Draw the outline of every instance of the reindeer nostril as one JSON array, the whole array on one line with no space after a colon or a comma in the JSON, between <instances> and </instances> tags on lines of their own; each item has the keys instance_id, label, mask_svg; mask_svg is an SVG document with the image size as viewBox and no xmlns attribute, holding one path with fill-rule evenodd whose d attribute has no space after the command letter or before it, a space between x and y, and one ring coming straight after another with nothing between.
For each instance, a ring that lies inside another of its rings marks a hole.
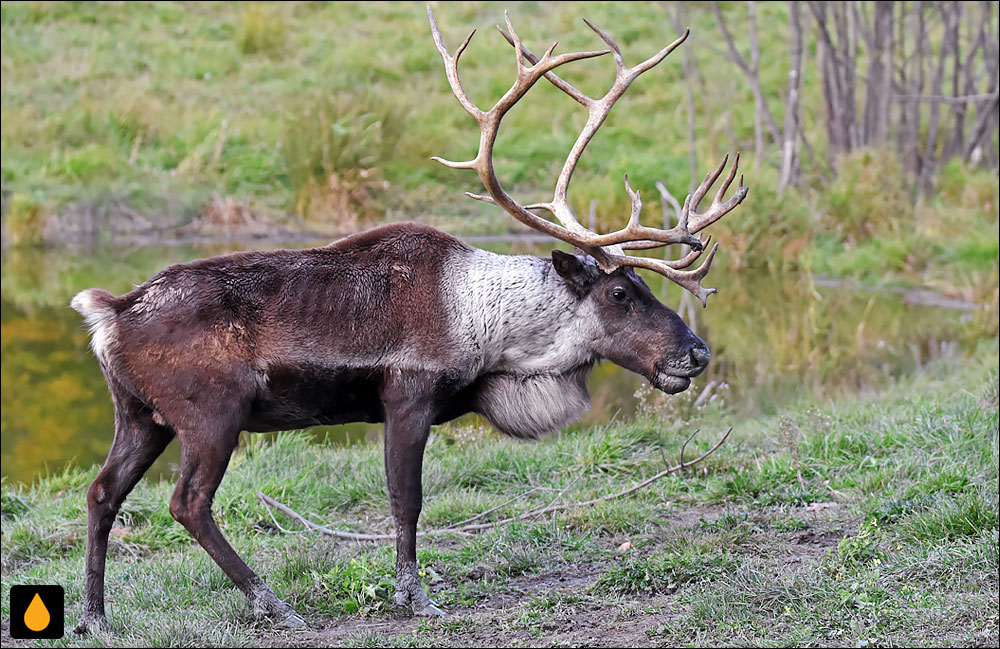
<instances>
[{"instance_id":1,"label":"reindeer nostril","mask_svg":"<svg viewBox=\"0 0 1000 649\"><path fill-rule=\"evenodd\" d=\"M691 364L696 368L702 369L707 367L711 356L708 348L702 345L691 347L690 354Z\"/></svg>"}]
</instances>

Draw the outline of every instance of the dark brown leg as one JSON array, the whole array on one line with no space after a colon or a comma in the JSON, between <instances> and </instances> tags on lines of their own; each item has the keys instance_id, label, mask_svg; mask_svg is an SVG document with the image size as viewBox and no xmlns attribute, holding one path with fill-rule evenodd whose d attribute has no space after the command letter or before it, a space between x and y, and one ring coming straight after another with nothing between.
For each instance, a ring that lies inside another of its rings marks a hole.
<instances>
[{"instance_id":1,"label":"dark brown leg","mask_svg":"<svg viewBox=\"0 0 1000 649\"><path fill-rule=\"evenodd\" d=\"M116 425L115 436L107 460L87 493L88 515L88 531L85 562L86 566L83 616L75 630L78 634L85 634L92 630L109 630L105 614L104 583L108 537L116 516L125 499L146 471L159 456L173 437L171 429L152 423L151 413L130 397L115 397Z\"/></svg>"},{"instance_id":2,"label":"dark brown leg","mask_svg":"<svg viewBox=\"0 0 1000 649\"><path fill-rule=\"evenodd\" d=\"M230 578L249 598L255 616L269 618L285 626L294 627L304 626L304 620L269 589L262 579L253 572L224 538L211 513L212 502L226 470L232 452L238 441L238 429L211 431L207 429L198 433L179 431L182 450L181 475L170 503L170 511L173 517L184 526Z\"/></svg>"},{"instance_id":3,"label":"dark brown leg","mask_svg":"<svg viewBox=\"0 0 1000 649\"><path fill-rule=\"evenodd\" d=\"M396 592L393 599L397 605L410 607L414 614L428 616L445 614L426 595L420 585L416 559L416 526L422 506L422 461L424 449L429 433L431 418L426 406L409 403L387 404L386 409L385 438L385 458L389 496L396 529Z\"/></svg>"}]
</instances>

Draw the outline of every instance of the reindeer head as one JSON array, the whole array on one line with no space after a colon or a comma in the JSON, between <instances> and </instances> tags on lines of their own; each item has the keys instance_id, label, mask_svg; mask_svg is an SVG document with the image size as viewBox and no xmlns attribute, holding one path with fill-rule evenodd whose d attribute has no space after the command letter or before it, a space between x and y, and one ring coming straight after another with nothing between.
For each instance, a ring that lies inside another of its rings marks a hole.
<instances>
[{"instance_id":1,"label":"reindeer head","mask_svg":"<svg viewBox=\"0 0 1000 649\"><path fill-rule=\"evenodd\" d=\"M704 371L710 359L710 349L687 325L678 314L658 300L645 282L632 268L623 267L609 273L600 270L593 258L585 253L571 254L556 250L552 254L554 269L586 307L579 310L594 319L592 349L599 356L645 377L657 388L671 394L682 391L690 385L690 379Z\"/></svg>"},{"instance_id":2,"label":"reindeer head","mask_svg":"<svg viewBox=\"0 0 1000 649\"><path fill-rule=\"evenodd\" d=\"M713 246L700 267L685 271L705 250L710 240L694 236L740 204L749 191L741 178L737 189L728 200L723 200L737 173L739 155L706 212L698 212L701 201L728 165L728 155L684 201L675 228L664 229L640 225L642 201L625 176L625 188L631 202L631 213L625 228L603 235L582 226L566 198L572 175L583 151L607 117L612 107L639 75L655 66L687 38L688 31L650 58L631 68L625 65L620 48L609 35L586 20L587 24L610 49L554 55L555 43L540 58L523 45L506 14L506 30L497 27L514 49L518 76L511 87L488 112L482 110L466 95L458 75L458 61L475 32L470 33L452 56L448 50L429 6L428 12L433 38L444 63L449 84L462 107L479 123L481 134L478 155L472 160L457 162L433 158L451 168L476 170L489 195L466 194L472 198L497 205L527 226L580 248L581 255L552 254L557 273L592 306L600 324L594 346L597 354L648 378L658 388L672 394L687 389L691 378L704 371L710 357L707 345L692 332L676 313L657 300L633 269L644 268L657 272L695 295L704 304L715 289L706 289L699 284L708 272L718 246ZM551 201L521 206L500 184L493 166L493 151L502 117L542 76L587 109L589 115L560 172ZM552 72L555 68L569 62L612 53L616 69L615 82L603 97L596 99L583 93ZM625 250L648 250L675 244L687 245L691 252L675 261L626 254ZM549 212L558 223L536 214L542 210Z\"/></svg>"}]
</instances>

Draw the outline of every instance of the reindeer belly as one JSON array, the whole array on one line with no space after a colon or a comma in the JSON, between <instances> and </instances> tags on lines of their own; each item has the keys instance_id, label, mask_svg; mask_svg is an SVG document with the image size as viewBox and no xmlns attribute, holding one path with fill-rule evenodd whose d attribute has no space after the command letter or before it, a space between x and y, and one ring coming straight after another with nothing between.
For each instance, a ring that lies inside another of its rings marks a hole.
<instances>
[{"instance_id":1,"label":"reindeer belly","mask_svg":"<svg viewBox=\"0 0 1000 649\"><path fill-rule=\"evenodd\" d=\"M556 430L578 418L590 408L590 402L586 384L586 370L559 375L538 375L490 374L480 380L475 398L475 411L487 417L491 423L501 431L514 437L534 439L545 433Z\"/></svg>"},{"instance_id":2,"label":"reindeer belly","mask_svg":"<svg viewBox=\"0 0 1000 649\"><path fill-rule=\"evenodd\" d=\"M317 425L384 421L384 409L379 396L382 374L369 368L308 367L272 367L267 371L265 383L253 404L246 429L255 432L301 428Z\"/></svg>"}]
</instances>

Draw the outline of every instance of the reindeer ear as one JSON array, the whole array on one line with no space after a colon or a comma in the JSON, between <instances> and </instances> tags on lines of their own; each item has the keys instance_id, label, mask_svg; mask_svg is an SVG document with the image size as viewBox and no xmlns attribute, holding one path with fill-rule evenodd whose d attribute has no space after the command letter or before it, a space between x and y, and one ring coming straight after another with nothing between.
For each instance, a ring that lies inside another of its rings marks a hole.
<instances>
[{"instance_id":1,"label":"reindeer ear","mask_svg":"<svg viewBox=\"0 0 1000 649\"><path fill-rule=\"evenodd\" d=\"M552 257L553 265L558 275L564 279L577 294L582 295L586 294L597 280L598 272L594 264L586 264L579 256L563 252L559 250L552 250Z\"/></svg>"}]
</instances>

